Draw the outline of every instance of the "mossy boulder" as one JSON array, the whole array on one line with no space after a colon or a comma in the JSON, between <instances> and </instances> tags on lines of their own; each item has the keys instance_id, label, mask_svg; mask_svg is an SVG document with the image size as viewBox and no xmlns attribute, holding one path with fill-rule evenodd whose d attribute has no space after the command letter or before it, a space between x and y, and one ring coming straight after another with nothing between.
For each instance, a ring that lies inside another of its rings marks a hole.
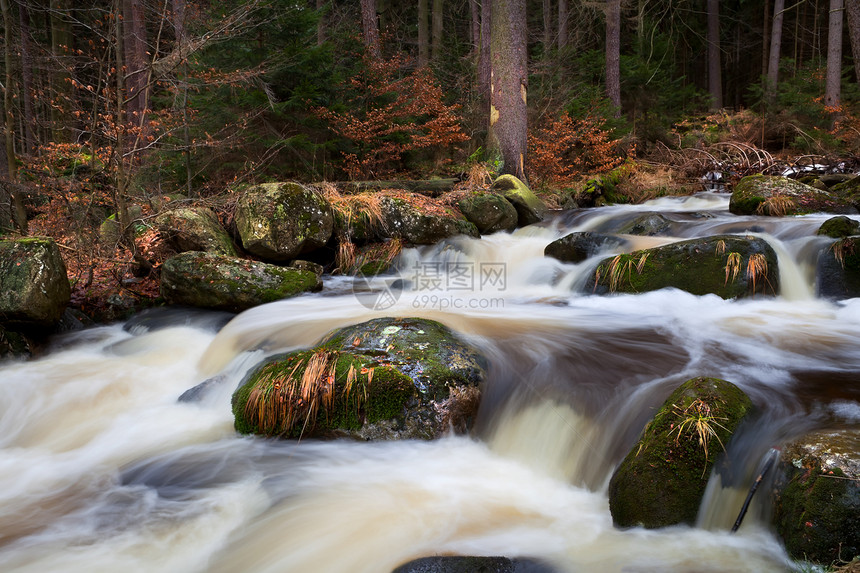
<instances>
[{"instance_id":1,"label":"mossy boulder","mask_svg":"<svg viewBox=\"0 0 860 573\"><path fill-rule=\"evenodd\" d=\"M320 288L319 278L313 272L210 253L191 251L170 258L162 264L161 295L171 304L238 312L262 304L294 296L304 292Z\"/></svg>"},{"instance_id":2,"label":"mossy boulder","mask_svg":"<svg viewBox=\"0 0 860 573\"><path fill-rule=\"evenodd\" d=\"M480 398L480 385L486 375L486 360L476 349L462 340L452 331L438 322L415 318L381 318L333 331L313 349L295 352L264 362L240 386L233 398L233 410L238 432L287 437L308 436L382 440L393 439L433 439L452 429L461 433L470 429ZM305 388L305 399L299 399L300 388Z\"/></svg>"},{"instance_id":3,"label":"mossy boulder","mask_svg":"<svg viewBox=\"0 0 860 573\"><path fill-rule=\"evenodd\" d=\"M542 221L547 215L549 210L545 203L531 191L524 182L512 175L502 175L495 180L492 186L492 190L503 195L516 209L518 216L518 226L525 226Z\"/></svg>"},{"instance_id":4,"label":"mossy boulder","mask_svg":"<svg viewBox=\"0 0 860 573\"><path fill-rule=\"evenodd\" d=\"M856 176L846 181L835 185L834 185L831 190L844 200L852 204L860 212L860 176Z\"/></svg>"},{"instance_id":5,"label":"mossy boulder","mask_svg":"<svg viewBox=\"0 0 860 573\"><path fill-rule=\"evenodd\" d=\"M178 252L201 251L230 256L237 256L238 254L229 235L221 225L214 211L205 207L180 208L164 212L155 219L154 223L160 234L170 246Z\"/></svg>"},{"instance_id":6,"label":"mossy boulder","mask_svg":"<svg viewBox=\"0 0 860 573\"><path fill-rule=\"evenodd\" d=\"M699 377L687 381L672 393L645 428L639 441L631 450L613 474L609 486L609 504L614 524L619 527L635 527L658 528L678 524L694 524L713 463L721 454L744 417L752 410L752 404L748 396L734 384L722 379ZM696 430L706 425L714 434L705 431L704 437Z\"/></svg>"},{"instance_id":7,"label":"mossy boulder","mask_svg":"<svg viewBox=\"0 0 860 573\"><path fill-rule=\"evenodd\" d=\"M237 203L235 219L237 230L245 250L267 261L284 262L324 246L332 235L334 221L330 204L318 193L298 183L268 183L251 187L244 192Z\"/></svg>"},{"instance_id":8,"label":"mossy boulder","mask_svg":"<svg viewBox=\"0 0 860 573\"><path fill-rule=\"evenodd\" d=\"M719 235L709 237L687 240L606 258L593 271L586 284L585 291L603 294L612 292L627 293L640 293L671 287L681 289L696 295L715 294L725 299L741 298L759 294L774 295L779 292L779 278L777 256L771 246L761 238L730 235Z\"/></svg>"},{"instance_id":9,"label":"mossy boulder","mask_svg":"<svg viewBox=\"0 0 860 573\"><path fill-rule=\"evenodd\" d=\"M789 555L794 558L829 565L839 562L848 562L860 556L860 429L816 432L785 446L779 463L773 498L774 515L773 519L776 530L783 540Z\"/></svg>"},{"instance_id":10,"label":"mossy boulder","mask_svg":"<svg viewBox=\"0 0 860 573\"><path fill-rule=\"evenodd\" d=\"M825 221L820 227L817 232L818 235L824 235L833 238L842 238L854 235L860 235L860 222L843 215L831 218Z\"/></svg>"},{"instance_id":11,"label":"mossy boulder","mask_svg":"<svg viewBox=\"0 0 860 573\"><path fill-rule=\"evenodd\" d=\"M592 232L576 232L567 235L550 243L544 250L544 255L563 262L576 263L582 262L604 251L612 249L623 249L629 245L628 241L620 237Z\"/></svg>"},{"instance_id":12,"label":"mossy boulder","mask_svg":"<svg viewBox=\"0 0 860 573\"><path fill-rule=\"evenodd\" d=\"M454 213L434 213L426 212L402 197L384 197L380 202L382 217L381 233L385 238L400 239L408 244L417 245L427 245L437 243L445 239L459 235L464 235L478 238L480 234L476 226L462 218L458 218Z\"/></svg>"},{"instance_id":13,"label":"mossy boulder","mask_svg":"<svg viewBox=\"0 0 860 573\"><path fill-rule=\"evenodd\" d=\"M797 215L819 212L842 214L856 213L857 209L852 204L833 192L822 190L789 178L778 176L752 175L743 178L735 185L729 204L730 212L739 215L769 215L774 216Z\"/></svg>"},{"instance_id":14,"label":"mossy boulder","mask_svg":"<svg viewBox=\"0 0 860 573\"><path fill-rule=\"evenodd\" d=\"M656 213L643 214L624 224L617 232L621 234L626 234L640 236L655 236L663 234L667 234L671 227L671 222L667 217L660 213Z\"/></svg>"},{"instance_id":15,"label":"mossy boulder","mask_svg":"<svg viewBox=\"0 0 860 573\"><path fill-rule=\"evenodd\" d=\"M817 288L819 297L835 300L840 300L860 296L860 236L856 235L840 239L831 244L819 254L816 270Z\"/></svg>"},{"instance_id":16,"label":"mossy boulder","mask_svg":"<svg viewBox=\"0 0 860 573\"><path fill-rule=\"evenodd\" d=\"M510 231L516 228L518 223L518 213L513 204L500 194L485 192L475 192L464 197L459 201L458 206L466 219L475 225L480 233L487 234L503 231Z\"/></svg>"},{"instance_id":17,"label":"mossy boulder","mask_svg":"<svg viewBox=\"0 0 860 573\"><path fill-rule=\"evenodd\" d=\"M43 237L29 237L18 239L0 240L0 322L18 324L50 325L56 323L61 317L70 301L71 291L66 268L58 247L52 239Z\"/></svg>"}]
</instances>

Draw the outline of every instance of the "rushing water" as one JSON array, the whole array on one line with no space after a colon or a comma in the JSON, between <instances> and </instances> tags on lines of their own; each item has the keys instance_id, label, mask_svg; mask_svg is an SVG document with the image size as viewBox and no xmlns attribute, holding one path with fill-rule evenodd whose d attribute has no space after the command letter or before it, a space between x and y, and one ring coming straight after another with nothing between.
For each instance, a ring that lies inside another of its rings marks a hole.
<instances>
[{"instance_id":1,"label":"rushing water","mask_svg":"<svg viewBox=\"0 0 860 573\"><path fill-rule=\"evenodd\" d=\"M787 571L792 564L766 524L767 496L759 494L738 533L729 532L759 463L770 447L824 424L860 425L860 344L860 298L836 303L815 298L814 259L828 242L814 236L824 214L779 220L729 215L727 195L703 193L689 198L662 199L648 204L563 213L547 224L403 253L400 274L384 280L392 299L355 297L350 280L329 277L325 291L251 309L229 321L214 313L168 313L66 335L38 360L0 364L0 572L386 572L415 557L450 554L527 556L571 572L715 571ZM282 442L236 436L231 425L230 395L245 371L267 354L311 345L331 329L388 314L435 318L455 329L485 352L492 363L474 435L452 436L432 442ZM608 479L656 408L679 383L698 375L721 377L736 383L750 395L763 415L728 448L732 469L713 476L697 527L617 530L612 525L606 494ZM710 234L754 232L770 241L781 255L782 296L732 302L669 289L640 295L593 296L576 292L595 261L570 265L542 257L547 243L574 230L611 231L646 211L659 211L672 220L672 237L629 237L639 247ZM179 402L177 397L204 380L212 380L197 402Z\"/></svg>"}]
</instances>

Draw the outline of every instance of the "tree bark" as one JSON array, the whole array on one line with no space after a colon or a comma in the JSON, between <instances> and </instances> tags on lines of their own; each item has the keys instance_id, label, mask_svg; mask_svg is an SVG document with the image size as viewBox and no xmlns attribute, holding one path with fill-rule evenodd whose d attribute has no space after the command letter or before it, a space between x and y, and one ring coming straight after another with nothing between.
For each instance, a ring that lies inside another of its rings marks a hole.
<instances>
[{"instance_id":1,"label":"tree bark","mask_svg":"<svg viewBox=\"0 0 860 573\"><path fill-rule=\"evenodd\" d=\"M147 107L147 51L145 17L143 0L123 0L123 38L125 67L127 98L126 117L134 125L142 129L145 124L145 111Z\"/></svg>"},{"instance_id":2,"label":"tree bark","mask_svg":"<svg viewBox=\"0 0 860 573\"><path fill-rule=\"evenodd\" d=\"M620 68L620 0L607 0L606 9L606 38L605 42L606 90L610 101L615 109L615 117L620 117L621 111Z\"/></svg>"},{"instance_id":3,"label":"tree bark","mask_svg":"<svg viewBox=\"0 0 860 573\"><path fill-rule=\"evenodd\" d=\"M491 99L488 146L491 157L501 162L501 173L513 175L525 181L524 167L527 145L527 43L526 0L494 0L491 27Z\"/></svg>"},{"instance_id":4,"label":"tree bark","mask_svg":"<svg viewBox=\"0 0 860 573\"><path fill-rule=\"evenodd\" d=\"M709 91L711 98L711 109L719 109L723 108L721 65L720 32L719 19L719 0L707 0L707 13L708 25L707 30L708 52L708 73Z\"/></svg>"},{"instance_id":5,"label":"tree bark","mask_svg":"<svg viewBox=\"0 0 860 573\"><path fill-rule=\"evenodd\" d=\"M568 38L568 0L558 0L558 34L557 45L560 53L566 47Z\"/></svg>"},{"instance_id":6,"label":"tree bark","mask_svg":"<svg viewBox=\"0 0 860 573\"><path fill-rule=\"evenodd\" d=\"M841 95L842 38L843 34L843 0L830 0L829 22L828 29L828 45L825 87L825 106L836 108L840 105ZM847 0L856 2L860 0Z\"/></svg>"},{"instance_id":7,"label":"tree bark","mask_svg":"<svg viewBox=\"0 0 860 573\"><path fill-rule=\"evenodd\" d=\"M856 80L860 84L860 1L854 0L848 0L846 6L847 22Z\"/></svg>"},{"instance_id":8,"label":"tree bark","mask_svg":"<svg viewBox=\"0 0 860 573\"><path fill-rule=\"evenodd\" d=\"M423 67L429 64L430 45L429 36L429 8L428 4L429 0L418 0L418 67Z\"/></svg>"},{"instance_id":9,"label":"tree bark","mask_svg":"<svg viewBox=\"0 0 860 573\"><path fill-rule=\"evenodd\" d=\"M491 68L491 32L492 10L492 0L481 0L481 17L480 48L478 66L478 89L481 100L481 108L483 117L488 117L490 112Z\"/></svg>"},{"instance_id":10,"label":"tree bark","mask_svg":"<svg viewBox=\"0 0 860 573\"><path fill-rule=\"evenodd\" d=\"M443 21L444 7L443 0L433 0L431 20L432 24L432 41L431 58L433 62L439 62L441 56L443 44Z\"/></svg>"},{"instance_id":11,"label":"tree bark","mask_svg":"<svg viewBox=\"0 0 860 573\"><path fill-rule=\"evenodd\" d=\"M14 73L13 66L14 52L11 8L8 0L0 0L0 7L4 28L4 54L5 74L3 108L5 123L5 147L8 166L7 176L9 182L14 183L17 179L17 161L14 146L14 128L15 118L13 110L12 94ZM20 191L13 185L8 185L7 189L11 202L13 222L20 233L25 236L27 232L26 210Z\"/></svg>"},{"instance_id":12,"label":"tree bark","mask_svg":"<svg viewBox=\"0 0 860 573\"><path fill-rule=\"evenodd\" d=\"M372 58L377 60L381 59L381 48L377 18L377 13L376 0L360 0L361 8L361 15L364 44L369 54Z\"/></svg>"},{"instance_id":13,"label":"tree bark","mask_svg":"<svg viewBox=\"0 0 860 573\"><path fill-rule=\"evenodd\" d=\"M25 153L32 153L36 146L36 139L33 128L35 124L35 118L33 102L33 51L30 37L31 33L29 10L26 3L22 2L18 4L19 17L21 56L21 97L23 101L23 129L24 149Z\"/></svg>"},{"instance_id":14,"label":"tree bark","mask_svg":"<svg viewBox=\"0 0 860 573\"><path fill-rule=\"evenodd\" d=\"M778 83L779 66L784 12L784 0L774 0L773 18L769 56L766 91L767 95L771 99L775 97Z\"/></svg>"},{"instance_id":15,"label":"tree bark","mask_svg":"<svg viewBox=\"0 0 860 573\"><path fill-rule=\"evenodd\" d=\"M552 4L551 0L543 0L542 3L543 31L543 50L544 54L548 54L550 52L553 42L552 10Z\"/></svg>"},{"instance_id":16,"label":"tree bark","mask_svg":"<svg viewBox=\"0 0 860 573\"><path fill-rule=\"evenodd\" d=\"M68 10L67 0L50 0L51 48L54 68L51 75L51 92L50 112L52 140L56 142L66 142L72 138L67 124L71 105L71 87L68 61L72 46L71 26L67 18Z\"/></svg>"},{"instance_id":17,"label":"tree bark","mask_svg":"<svg viewBox=\"0 0 860 573\"><path fill-rule=\"evenodd\" d=\"M480 52L480 0L469 0L471 25L470 28L470 38L472 46L473 55L477 57Z\"/></svg>"}]
</instances>

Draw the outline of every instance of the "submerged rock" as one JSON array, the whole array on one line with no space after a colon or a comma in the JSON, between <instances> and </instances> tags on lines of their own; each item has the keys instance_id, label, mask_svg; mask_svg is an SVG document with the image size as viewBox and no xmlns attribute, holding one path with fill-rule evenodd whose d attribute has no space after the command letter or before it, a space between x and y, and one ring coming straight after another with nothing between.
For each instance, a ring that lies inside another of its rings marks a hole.
<instances>
[{"instance_id":1,"label":"submerged rock","mask_svg":"<svg viewBox=\"0 0 860 573\"><path fill-rule=\"evenodd\" d=\"M512 175L503 175L496 179L492 186L493 190L502 194L515 208L518 214L518 226L525 226L542 221L547 215L549 210L545 203L533 193L525 183Z\"/></svg>"},{"instance_id":2,"label":"submerged rock","mask_svg":"<svg viewBox=\"0 0 860 573\"><path fill-rule=\"evenodd\" d=\"M171 304L238 312L262 304L294 296L303 292L320 289L320 278L312 272L227 256L191 251L170 258L162 264L161 295Z\"/></svg>"},{"instance_id":3,"label":"submerged rock","mask_svg":"<svg viewBox=\"0 0 860 573\"><path fill-rule=\"evenodd\" d=\"M29 237L20 239L0 240L0 322L11 324L19 324L43 326L54 324L61 318L71 298L71 289L65 264L53 239L42 237Z\"/></svg>"},{"instance_id":4,"label":"submerged rock","mask_svg":"<svg viewBox=\"0 0 860 573\"><path fill-rule=\"evenodd\" d=\"M497 193L478 192L468 195L459 201L458 206L466 219L475 225L480 233L488 234L500 231L510 231L516 228L518 223L518 212L512 203Z\"/></svg>"},{"instance_id":5,"label":"submerged rock","mask_svg":"<svg viewBox=\"0 0 860 573\"><path fill-rule=\"evenodd\" d=\"M438 556L416 559L396 568L392 573L553 573L557 570L540 561L525 558L487 557L459 556Z\"/></svg>"},{"instance_id":6,"label":"submerged rock","mask_svg":"<svg viewBox=\"0 0 860 573\"><path fill-rule=\"evenodd\" d=\"M688 380L672 393L643 431L642 436L613 474L609 486L609 504L614 524L619 527L635 527L658 528L682 523L694 524L712 467L742 420L753 407L748 396L734 384L721 379L700 377Z\"/></svg>"},{"instance_id":7,"label":"submerged rock","mask_svg":"<svg viewBox=\"0 0 860 573\"><path fill-rule=\"evenodd\" d=\"M585 291L600 294L613 292L640 293L671 287L681 289L696 295L715 294L725 299L746 297L758 294L777 294L779 290L779 274L776 254L767 242L761 238L721 235L683 241L604 259L594 270L586 283Z\"/></svg>"},{"instance_id":8,"label":"submerged rock","mask_svg":"<svg viewBox=\"0 0 860 573\"><path fill-rule=\"evenodd\" d=\"M860 556L860 430L818 431L784 447L775 484L773 502L775 527L784 542L789 555L794 558L829 565L839 562L848 562Z\"/></svg>"},{"instance_id":9,"label":"submerged rock","mask_svg":"<svg viewBox=\"0 0 860 573\"><path fill-rule=\"evenodd\" d=\"M619 233L640 236L655 236L667 233L669 231L672 222L667 217L660 213L646 213L623 225L618 231Z\"/></svg>"},{"instance_id":10,"label":"submerged rock","mask_svg":"<svg viewBox=\"0 0 860 573\"><path fill-rule=\"evenodd\" d=\"M730 212L739 215L769 215L774 216L797 215L817 212L840 213L856 213L857 211L852 204L835 193L810 186L795 180L779 176L752 175L743 178L734 187L729 206Z\"/></svg>"},{"instance_id":11,"label":"submerged rock","mask_svg":"<svg viewBox=\"0 0 860 573\"><path fill-rule=\"evenodd\" d=\"M851 236L840 239L828 246L818 257L816 273L819 297L835 300L841 300L860 296L860 236Z\"/></svg>"},{"instance_id":12,"label":"submerged rock","mask_svg":"<svg viewBox=\"0 0 860 573\"><path fill-rule=\"evenodd\" d=\"M235 219L238 232L245 250L268 261L284 262L324 246L332 235L334 223L331 206L320 194L297 183L267 183L249 188L237 202Z\"/></svg>"},{"instance_id":13,"label":"submerged rock","mask_svg":"<svg viewBox=\"0 0 860 573\"><path fill-rule=\"evenodd\" d=\"M544 255L565 262L577 263L582 262L602 251L613 249L623 249L629 245L629 241L620 237L591 232L576 232L551 242L544 250Z\"/></svg>"},{"instance_id":14,"label":"submerged rock","mask_svg":"<svg viewBox=\"0 0 860 573\"><path fill-rule=\"evenodd\" d=\"M234 394L232 403L236 429L241 433L288 437L349 437L368 440L407 439L433 439L452 429L462 434L470 428L479 403L480 385L486 374L486 360L476 349L463 341L451 330L438 322L417 318L381 318L333 331L313 349L293 352L267 360L253 371Z\"/></svg>"}]
</instances>

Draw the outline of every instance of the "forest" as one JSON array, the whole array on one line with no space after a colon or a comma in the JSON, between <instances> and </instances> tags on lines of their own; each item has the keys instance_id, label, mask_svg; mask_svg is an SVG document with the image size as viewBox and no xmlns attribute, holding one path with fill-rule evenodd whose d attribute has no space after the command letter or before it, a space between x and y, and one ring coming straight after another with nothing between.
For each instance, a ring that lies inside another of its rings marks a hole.
<instances>
[{"instance_id":1,"label":"forest","mask_svg":"<svg viewBox=\"0 0 860 573\"><path fill-rule=\"evenodd\" d=\"M690 193L707 173L719 172L728 182L744 174L795 167L856 171L860 154L860 2L856 0L615 0L578 2L569 0L274 1L115 0L109 4L87 0L1 0L3 21L3 129L6 154L0 160L0 234L53 236L63 250L78 306L121 288L137 297L156 296L158 267L166 253L149 222L172 201L210 206L229 229L242 186L271 181L329 182L346 194L349 182L449 179L460 181L510 172L526 182L552 206L578 204L591 177L619 171L629 184L613 199L636 202L664 193Z\"/></svg>"}]
</instances>

